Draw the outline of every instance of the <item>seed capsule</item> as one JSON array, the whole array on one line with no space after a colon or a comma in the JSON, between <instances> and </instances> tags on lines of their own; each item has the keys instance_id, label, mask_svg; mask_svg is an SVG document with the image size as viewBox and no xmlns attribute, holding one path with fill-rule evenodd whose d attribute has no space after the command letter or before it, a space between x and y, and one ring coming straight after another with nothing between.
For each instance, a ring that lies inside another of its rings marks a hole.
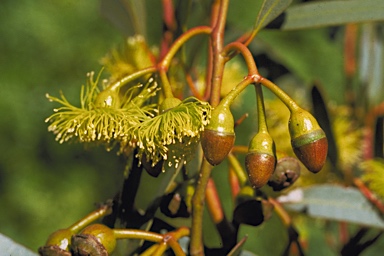
<instances>
[{"instance_id":1,"label":"seed capsule","mask_svg":"<svg viewBox=\"0 0 384 256\"><path fill-rule=\"evenodd\" d=\"M278 160L276 167L273 173L268 182L268 185L272 187L274 191L280 191L290 186L299 178L300 174L300 166L299 162L296 158L290 157L285 157L283 158Z\"/></svg>"},{"instance_id":2,"label":"seed capsule","mask_svg":"<svg viewBox=\"0 0 384 256\"><path fill-rule=\"evenodd\" d=\"M113 252L116 246L116 239L113 230L104 225L100 224L94 224L87 227L78 235L72 236L72 243L71 248L75 255L101 255L106 256Z\"/></svg>"}]
</instances>

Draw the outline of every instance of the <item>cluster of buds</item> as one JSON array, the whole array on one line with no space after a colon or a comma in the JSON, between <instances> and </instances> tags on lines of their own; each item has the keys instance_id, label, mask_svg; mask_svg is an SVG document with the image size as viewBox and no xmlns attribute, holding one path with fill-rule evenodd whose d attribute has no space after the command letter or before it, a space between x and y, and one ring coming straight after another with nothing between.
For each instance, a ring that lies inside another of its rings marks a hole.
<instances>
[{"instance_id":1,"label":"cluster of buds","mask_svg":"<svg viewBox=\"0 0 384 256\"><path fill-rule=\"evenodd\" d=\"M245 166L247 171L250 184L257 189L268 183L276 191L286 188L295 182L300 174L300 165L292 158L284 158L278 161L275 152L275 145L273 140L267 129L261 86L257 84L256 87L259 123L259 131L251 140L245 160ZM271 86L269 80L267 84L277 96L279 96L288 107L291 112L288 127L291 139L292 148L297 157L310 172L315 173L319 172L325 164L328 150L328 143L324 132L320 127L317 121L311 114L300 107L275 85ZM212 112L212 116L209 125L205 127L201 140L204 156L211 165L218 165L228 156L234 145L235 140L234 123L234 119L229 107L231 102L227 98L233 101L234 95L239 93L235 87Z\"/></svg>"}]
</instances>

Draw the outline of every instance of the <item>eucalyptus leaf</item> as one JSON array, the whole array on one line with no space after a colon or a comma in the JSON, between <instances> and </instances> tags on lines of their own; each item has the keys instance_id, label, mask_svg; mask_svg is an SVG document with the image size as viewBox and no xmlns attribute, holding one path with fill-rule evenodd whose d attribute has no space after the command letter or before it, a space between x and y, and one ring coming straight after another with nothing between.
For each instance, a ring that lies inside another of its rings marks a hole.
<instances>
[{"instance_id":1,"label":"eucalyptus leaf","mask_svg":"<svg viewBox=\"0 0 384 256\"><path fill-rule=\"evenodd\" d=\"M18 256L16 255L31 256L37 256L38 254L34 252L33 252L21 245L15 242L2 234L0 234L0 249L1 255L11 255Z\"/></svg>"},{"instance_id":2,"label":"eucalyptus leaf","mask_svg":"<svg viewBox=\"0 0 384 256\"><path fill-rule=\"evenodd\" d=\"M268 51L267 53L270 58L283 65L292 73L310 85L315 81L322 85L329 98L326 100L334 100L337 102L343 102L344 98L344 91L345 77L343 71L343 56L340 52L341 48L339 44L329 39L327 30L323 29L319 30L312 30L286 31L282 32L277 30L262 30L256 39L261 41L254 40L250 46L254 53L260 45L264 44Z\"/></svg>"},{"instance_id":3,"label":"eucalyptus leaf","mask_svg":"<svg viewBox=\"0 0 384 256\"><path fill-rule=\"evenodd\" d=\"M366 198L362 195L358 189L350 187L344 187L337 185L331 185L327 184L314 186L303 189L298 189L291 191L288 195L279 197L278 199L288 210L304 212L310 216L315 217L339 221L344 221L377 228L384 229L384 222L378 213Z\"/></svg>"},{"instance_id":4,"label":"eucalyptus leaf","mask_svg":"<svg viewBox=\"0 0 384 256\"><path fill-rule=\"evenodd\" d=\"M256 33L274 19L286 9L287 9L290 4L291 4L292 0L264 0L263 4L258 14L255 25L254 29L254 33Z\"/></svg>"},{"instance_id":5,"label":"eucalyptus leaf","mask_svg":"<svg viewBox=\"0 0 384 256\"><path fill-rule=\"evenodd\" d=\"M359 0L351 0L349 1L322 1L292 6L286 10L286 19L281 28L284 30L302 29L341 25L348 23L370 22L377 21L384 21L384 1L380 0L367 0L363 1Z\"/></svg>"}]
</instances>

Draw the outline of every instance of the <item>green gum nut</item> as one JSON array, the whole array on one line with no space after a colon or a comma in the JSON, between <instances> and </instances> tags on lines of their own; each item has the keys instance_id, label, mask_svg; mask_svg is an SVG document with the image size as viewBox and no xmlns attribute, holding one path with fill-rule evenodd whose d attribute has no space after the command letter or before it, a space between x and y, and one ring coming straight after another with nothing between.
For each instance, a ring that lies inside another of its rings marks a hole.
<instances>
[{"instance_id":1,"label":"green gum nut","mask_svg":"<svg viewBox=\"0 0 384 256\"><path fill-rule=\"evenodd\" d=\"M49 236L47 240L46 245L56 245L60 247L60 248L64 250L68 250L70 244L71 236L74 234L68 229L61 229L56 231Z\"/></svg>"},{"instance_id":2,"label":"green gum nut","mask_svg":"<svg viewBox=\"0 0 384 256\"><path fill-rule=\"evenodd\" d=\"M254 188L260 188L266 184L274 171L276 162L274 141L268 132L263 131L256 134L253 138L250 143L249 149L245 159L245 163L246 169L248 173L248 177L251 184Z\"/></svg>"},{"instance_id":3,"label":"green gum nut","mask_svg":"<svg viewBox=\"0 0 384 256\"><path fill-rule=\"evenodd\" d=\"M201 143L205 157L210 164L214 166L219 164L225 159L232 149L235 141L234 124L234 119L229 107L220 105L212 111L210 122L207 126L202 133Z\"/></svg>"},{"instance_id":4,"label":"green gum nut","mask_svg":"<svg viewBox=\"0 0 384 256\"><path fill-rule=\"evenodd\" d=\"M116 108L120 107L120 97L118 92L116 91L106 89L106 90L100 92L97 96L94 102L94 105L97 107L102 107L100 108L107 107L111 107Z\"/></svg>"},{"instance_id":5,"label":"green gum nut","mask_svg":"<svg viewBox=\"0 0 384 256\"><path fill-rule=\"evenodd\" d=\"M326 136L324 132L318 124L316 119L308 112L302 109L298 109L291 112L289 123L289 130L291 138L291 142L294 152L298 158L304 165L307 169L313 173L316 173L320 171L324 165L326 160L328 149L328 142Z\"/></svg>"},{"instance_id":6,"label":"green gum nut","mask_svg":"<svg viewBox=\"0 0 384 256\"><path fill-rule=\"evenodd\" d=\"M72 251L81 255L107 255L111 254L114 250L116 246L116 239L113 230L106 226L101 224L94 224L87 227L78 235L72 237L72 241L71 246Z\"/></svg>"}]
</instances>

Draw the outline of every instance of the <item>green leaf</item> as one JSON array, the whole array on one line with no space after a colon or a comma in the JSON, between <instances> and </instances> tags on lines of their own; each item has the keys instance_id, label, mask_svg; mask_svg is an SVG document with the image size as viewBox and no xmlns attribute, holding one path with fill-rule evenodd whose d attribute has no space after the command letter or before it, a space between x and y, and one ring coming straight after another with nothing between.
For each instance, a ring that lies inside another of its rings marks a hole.
<instances>
[{"instance_id":1,"label":"green leaf","mask_svg":"<svg viewBox=\"0 0 384 256\"><path fill-rule=\"evenodd\" d=\"M306 83L310 85L315 81L322 85L327 94L328 100L334 100L337 102L343 102L344 98L344 87L340 85L345 84L345 77L343 71L343 56L340 54L341 48L340 44L329 39L326 28L319 30L310 30L286 31L282 32L277 30L262 30L257 37L255 41L251 43L252 51L256 52L258 47L263 43L268 50L267 53L270 58L285 66L288 70L301 79ZM257 42L258 39L262 42Z\"/></svg>"},{"instance_id":2,"label":"green leaf","mask_svg":"<svg viewBox=\"0 0 384 256\"><path fill-rule=\"evenodd\" d=\"M0 247L1 255L14 255L33 256L37 256L38 254L34 252L33 252L21 245L15 242L9 238L1 234L0 235Z\"/></svg>"},{"instance_id":3,"label":"green leaf","mask_svg":"<svg viewBox=\"0 0 384 256\"><path fill-rule=\"evenodd\" d=\"M264 27L274 19L286 9L287 9L290 4L291 4L292 0L264 0L263 4L258 14L255 25L254 29L254 33L256 33L261 29Z\"/></svg>"},{"instance_id":4,"label":"green leaf","mask_svg":"<svg viewBox=\"0 0 384 256\"><path fill-rule=\"evenodd\" d=\"M228 256L236 256L241 255L243 245L246 241L248 237L249 236L244 236L232 249L227 255Z\"/></svg>"},{"instance_id":5,"label":"green leaf","mask_svg":"<svg viewBox=\"0 0 384 256\"><path fill-rule=\"evenodd\" d=\"M279 197L278 199L288 210L304 212L310 216L315 217L339 221L344 221L377 228L384 229L384 221L380 217L378 213L366 198L356 188L348 187L344 187L336 185L320 185L291 191L288 195Z\"/></svg>"},{"instance_id":6,"label":"green leaf","mask_svg":"<svg viewBox=\"0 0 384 256\"><path fill-rule=\"evenodd\" d=\"M348 23L368 22L377 21L384 21L384 1L380 0L367 0L363 1L359 0L351 0L349 1L327 1L302 4L290 7L286 11L286 19L282 27L283 30L305 29L310 28L315 28L319 27L340 25Z\"/></svg>"}]
</instances>

